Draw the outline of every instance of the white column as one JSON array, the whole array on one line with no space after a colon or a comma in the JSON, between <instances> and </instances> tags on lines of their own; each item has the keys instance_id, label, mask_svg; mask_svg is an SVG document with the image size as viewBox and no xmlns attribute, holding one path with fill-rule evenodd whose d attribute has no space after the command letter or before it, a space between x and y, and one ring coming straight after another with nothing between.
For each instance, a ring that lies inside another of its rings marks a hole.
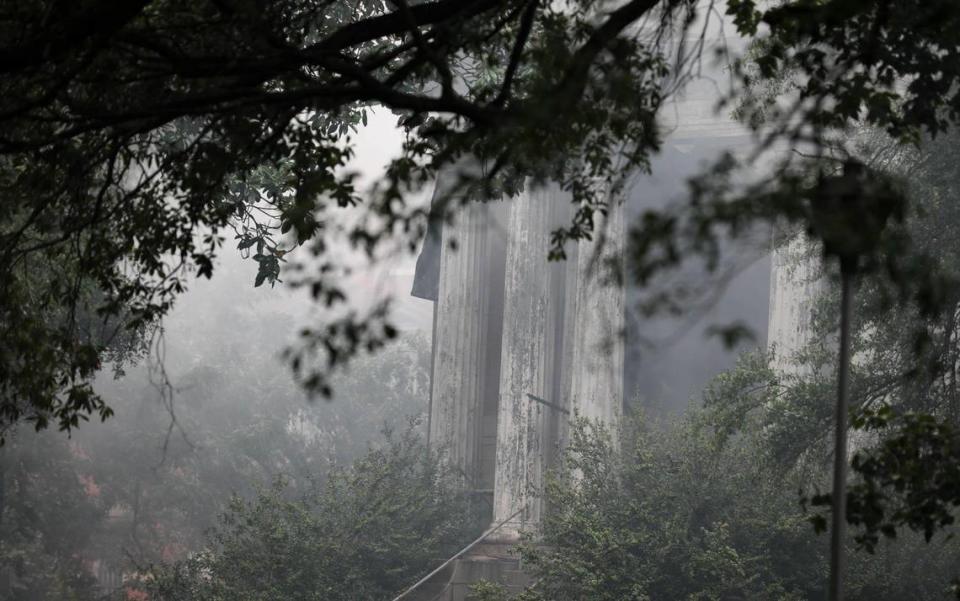
<instances>
[{"instance_id":1,"label":"white column","mask_svg":"<svg viewBox=\"0 0 960 601\"><path fill-rule=\"evenodd\" d=\"M767 346L774 354L772 367L782 373L800 374L802 370L797 366L797 354L808 346L813 336L812 320L816 301L824 289L820 252L805 234L800 233L793 236L790 241L775 248L771 259L770 301Z\"/></svg>"},{"instance_id":2,"label":"white column","mask_svg":"<svg viewBox=\"0 0 960 601\"><path fill-rule=\"evenodd\" d=\"M551 297L551 267L547 259L552 208L557 196L548 189L523 193L511 202L506 260L503 325L493 516L495 525L509 519L491 538L499 540L514 540L522 530L535 527L539 522L541 507L539 496L545 462L544 436L550 407L531 399L529 394L548 401L553 357L553 335L555 302Z\"/></svg>"},{"instance_id":3,"label":"white column","mask_svg":"<svg viewBox=\"0 0 960 601\"><path fill-rule=\"evenodd\" d=\"M438 298L436 308L436 335L430 427L431 446L441 451L450 465L461 474L467 486L474 486L478 471L479 431L482 409L482 383L488 313L487 300L488 273L487 232L490 222L488 207L482 202L471 202L456 210L453 222L444 225Z\"/></svg>"},{"instance_id":4,"label":"white column","mask_svg":"<svg viewBox=\"0 0 960 601\"><path fill-rule=\"evenodd\" d=\"M575 306L570 315L574 320L570 345L572 371L570 385L570 411L575 415L602 423L613 430L618 427L622 411L625 307L624 274L624 208L619 199L613 199L606 218L596 219L593 240L580 242L577 257Z\"/></svg>"}]
</instances>

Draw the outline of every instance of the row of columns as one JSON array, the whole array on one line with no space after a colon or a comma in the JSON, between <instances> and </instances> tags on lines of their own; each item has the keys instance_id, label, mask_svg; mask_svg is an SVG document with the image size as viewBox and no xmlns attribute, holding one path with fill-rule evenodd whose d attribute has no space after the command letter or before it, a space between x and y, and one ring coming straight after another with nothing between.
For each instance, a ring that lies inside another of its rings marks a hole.
<instances>
[{"instance_id":1,"label":"row of columns","mask_svg":"<svg viewBox=\"0 0 960 601\"><path fill-rule=\"evenodd\" d=\"M617 427L622 407L624 292L622 284L623 256L623 203L611 203L606 217L598 222L593 238L569 250L566 264L547 261L551 232L570 217L570 196L551 186L525 191L509 201L502 288L503 308L498 383L496 453L493 489L493 522L501 525L494 537L510 541L539 523L542 511L540 492L553 447L563 438L563 427L574 414ZM489 382L483 383L485 347L491 343L489 302L501 282L491 281L489 263L491 256L492 203L470 202L460 207L452 224L444 226L436 311L430 437L471 486L478 482L480 425L484 394L493 394Z\"/></svg>"}]
</instances>

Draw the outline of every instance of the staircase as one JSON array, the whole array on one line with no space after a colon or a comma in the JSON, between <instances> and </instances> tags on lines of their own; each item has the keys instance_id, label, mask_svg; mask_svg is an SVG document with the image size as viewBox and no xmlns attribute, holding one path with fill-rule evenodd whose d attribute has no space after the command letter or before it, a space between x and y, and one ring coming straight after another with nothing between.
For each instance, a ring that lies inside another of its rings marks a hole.
<instances>
[{"instance_id":1,"label":"staircase","mask_svg":"<svg viewBox=\"0 0 960 601\"><path fill-rule=\"evenodd\" d=\"M470 601L470 586L482 581L501 584L511 597L531 584L530 578L522 571L519 559L513 550L513 545L481 542L421 583L403 597L404 601Z\"/></svg>"}]
</instances>

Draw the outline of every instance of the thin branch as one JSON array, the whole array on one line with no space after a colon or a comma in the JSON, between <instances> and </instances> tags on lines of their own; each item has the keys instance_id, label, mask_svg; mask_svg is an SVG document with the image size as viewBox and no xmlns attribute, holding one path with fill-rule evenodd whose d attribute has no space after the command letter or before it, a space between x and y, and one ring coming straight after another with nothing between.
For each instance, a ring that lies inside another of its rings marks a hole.
<instances>
[{"instance_id":1,"label":"thin branch","mask_svg":"<svg viewBox=\"0 0 960 601\"><path fill-rule=\"evenodd\" d=\"M513 47L500 92L493 102L493 106L502 106L510 99L512 84L520 63L525 45L530 35L538 6L540 0L530 0L522 16L519 31Z\"/></svg>"}]
</instances>

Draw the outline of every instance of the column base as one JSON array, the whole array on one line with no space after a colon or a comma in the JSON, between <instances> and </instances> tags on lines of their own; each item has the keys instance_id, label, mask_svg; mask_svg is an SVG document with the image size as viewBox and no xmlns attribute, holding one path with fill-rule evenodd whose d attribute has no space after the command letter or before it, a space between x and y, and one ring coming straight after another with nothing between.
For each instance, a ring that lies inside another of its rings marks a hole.
<instances>
[{"instance_id":1,"label":"column base","mask_svg":"<svg viewBox=\"0 0 960 601\"><path fill-rule=\"evenodd\" d=\"M522 537L522 528L521 524L517 523L508 522L487 536L484 540L485 543L506 544L514 544L519 543ZM490 526L496 526L496 522Z\"/></svg>"}]
</instances>

